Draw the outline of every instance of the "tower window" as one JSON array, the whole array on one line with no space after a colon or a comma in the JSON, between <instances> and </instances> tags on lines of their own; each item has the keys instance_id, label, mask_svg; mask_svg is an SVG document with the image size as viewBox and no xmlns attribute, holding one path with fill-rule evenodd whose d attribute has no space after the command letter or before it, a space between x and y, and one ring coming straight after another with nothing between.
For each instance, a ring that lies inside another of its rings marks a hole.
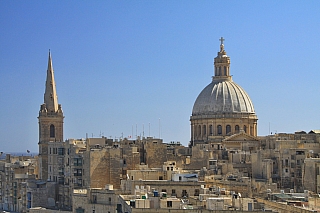
<instances>
[{"instance_id":1,"label":"tower window","mask_svg":"<svg viewBox=\"0 0 320 213\"><path fill-rule=\"evenodd\" d=\"M222 127L223 126L219 125L217 127L217 133L218 135L222 135Z\"/></svg>"},{"instance_id":2,"label":"tower window","mask_svg":"<svg viewBox=\"0 0 320 213\"><path fill-rule=\"evenodd\" d=\"M247 129L245 124L243 128L244 132L247 132Z\"/></svg>"},{"instance_id":3,"label":"tower window","mask_svg":"<svg viewBox=\"0 0 320 213\"><path fill-rule=\"evenodd\" d=\"M50 137L55 137L55 127L52 123L50 126Z\"/></svg>"},{"instance_id":4,"label":"tower window","mask_svg":"<svg viewBox=\"0 0 320 213\"><path fill-rule=\"evenodd\" d=\"M235 128L235 132L238 133L239 133L239 128L240 130L239 125L236 125Z\"/></svg>"},{"instance_id":5,"label":"tower window","mask_svg":"<svg viewBox=\"0 0 320 213\"><path fill-rule=\"evenodd\" d=\"M231 127L232 126L228 125L226 127L226 134L232 133L231 132Z\"/></svg>"}]
</instances>

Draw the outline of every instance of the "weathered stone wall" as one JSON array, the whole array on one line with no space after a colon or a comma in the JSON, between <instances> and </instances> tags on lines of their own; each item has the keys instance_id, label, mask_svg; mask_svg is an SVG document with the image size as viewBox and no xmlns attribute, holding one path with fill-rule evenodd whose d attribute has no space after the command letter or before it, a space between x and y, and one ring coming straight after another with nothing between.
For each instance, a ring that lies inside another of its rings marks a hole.
<instances>
[{"instance_id":1,"label":"weathered stone wall","mask_svg":"<svg viewBox=\"0 0 320 213\"><path fill-rule=\"evenodd\" d=\"M163 163L167 161L167 153L166 144L149 142L145 144L146 160L146 164L147 164L149 168L161 168L163 164Z\"/></svg>"},{"instance_id":2,"label":"weathered stone wall","mask_svg":"<svg viewBox=\"0 0 320 213\"><path fill-rule=\"evenodd\" d=\"M104 188L106 184L112 184L116 188L120 188L120 178L122 178L122 168L123 168L120 148L105 148L98 150L90 151L90 162L89 160L90 167L90 171L89 186L92 188Z\"/></svg>"}]
</instances>

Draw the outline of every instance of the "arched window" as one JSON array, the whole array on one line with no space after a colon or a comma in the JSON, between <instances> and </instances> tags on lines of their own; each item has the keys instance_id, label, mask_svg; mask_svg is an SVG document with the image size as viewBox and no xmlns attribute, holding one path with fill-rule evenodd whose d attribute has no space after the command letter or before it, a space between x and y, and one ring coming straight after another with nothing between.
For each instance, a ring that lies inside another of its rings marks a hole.
<instances>
[{"instance_id":1,"label":"arched window","mask_svg":"<svg viewBox=\"0 0 320 213\"><path fill-rule=\"evenodd\" d=\"M201 136L201 125L199 125L198 128L198 136Z\"/></svg>"},{"instance_id":2,"label":"arched window","mask_svg":"<svg viewBox=\"0 0 320 213\"><path fill-rule=\"evenodd\" d=\"M217 133L218 135L222 135L222 127L223 126L219 125L217 127Z\"/></svg>"},{"instance_id":3,"label":"arched window","mask_svg":"<svg viewBox=\"0 0 320 213\"><path fill-rule=\"evenodd\" d=\"M221 76L221 67L219 67L219 76Z\"/></svg>"},{"instance_id":4,"label":"arched window","mask_svg":"<svg viewBox=\"0 0 320 213\"><path fill-rule=\"evenodd\" d=\"M209 133L211 137L213 134L213 130L212 125L209 125Z\"/></svg>"},{"instance_id":5,"label":"arched window","mask_svg":"<svg viewBox=\"0 0 320 213\"><path fill-rule=\"evenodd\" d=\"M236 125L235 128L235 133L239 133L240 127L239 129L239 125Z\"/></svg>"},{"instance_id":6,"label":"arched window","mask_svg":"<svg viewBox=\"0 0 320 213\"><path fill-rule=\"evenodd\" d=\"M228 125L226 127L226 134L230 134L231 132L231 127L232 126Z\"/></svg>"},{"instance_id":7,"label":"arched window","mask_svg":"<svg viewBox=\"0 0 320 213\"><path fill-rule=\"evenodd\" d=\"M226 76L227 75L226 66L224 66L224 75Z\"/></svg>"},{"instance_id":8,"label":"arched window","mask_svg":"<svg viewBox=\"0 0 320 213\"><path fill-rule=\"evenodd\" d=\"M244 132L247 132L247 129L245 124L243 128Z\"/></svg>"},{"instance_id":9,"label":"arched window","mask_svg":"<svg viewBox=\"0 0 320 213\"><path fill-rule=\"evenodd\" d=\"M202 130L203 136L206 136L206 125L203 125L203 132Z\"/></svg>"},{"instance_id":10,"label":"arched window","mask_svg":"<svg viewBox=\"0 0 320 213\"><path fill-rule=\"evenodd\" d=\"M52 123L50 126L50 137L53 137L51 138L55 137L55 127Z\"/></svg>"}]
</instances>

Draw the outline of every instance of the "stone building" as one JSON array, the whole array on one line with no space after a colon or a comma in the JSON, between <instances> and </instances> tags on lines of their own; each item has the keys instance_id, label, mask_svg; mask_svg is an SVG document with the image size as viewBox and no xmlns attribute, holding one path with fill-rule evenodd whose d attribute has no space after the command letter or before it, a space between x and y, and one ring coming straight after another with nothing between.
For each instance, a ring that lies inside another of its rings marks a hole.
<instances>
[{"instance_id":1,"label":"stone building","mask_svg":"<svg viewBox=\"0 0 320 213\"><path fill-rule=\"evenodd\" d=\"M7 154L5 160L0 160L0 209L8 211L12 211L25 212L27 211L26 206L27 201L26 194L26 189L24 186L25 183L30 180L35 180L37 177L37 165L38 159L30 156L20 156L18 157Z\"/></svg>"}]
</instances>

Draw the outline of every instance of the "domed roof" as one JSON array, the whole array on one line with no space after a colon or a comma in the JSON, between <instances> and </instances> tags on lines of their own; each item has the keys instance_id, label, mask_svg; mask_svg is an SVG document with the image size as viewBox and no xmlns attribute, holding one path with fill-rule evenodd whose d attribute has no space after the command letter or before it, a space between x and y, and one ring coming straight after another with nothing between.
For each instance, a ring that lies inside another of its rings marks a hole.
<instances>
[{"instance_id":1,"label":"domed roof","mask_svg":"<svg viewBox=\"0 0 320 213\"><path fill-rule=\"evenodd\" d=\"M255 113L253 105L247 93L237 84L230 80L221 81L217 81L213 80L209 85L204 88L197 98L193 107L192 115L204 115L226 113Z\"/></svg>"},{"instance_id":2,"label":"domed roof","mask_svg":"<svg viewBox=\"0 0 320 213\"><path fill-rule=\"evenodd\" d=\"M212 81L209 85L204 88L197 98L193 107L192 114L193 116L202 115L218 114L229 113L255 113L253 105L249 97L245 91L238 85L232 81L232 77L230 74L230 58L225 51L223 42L224 40L221 36L220 50L214 60L214 75Z\"/></svg>"}]
</instances>

